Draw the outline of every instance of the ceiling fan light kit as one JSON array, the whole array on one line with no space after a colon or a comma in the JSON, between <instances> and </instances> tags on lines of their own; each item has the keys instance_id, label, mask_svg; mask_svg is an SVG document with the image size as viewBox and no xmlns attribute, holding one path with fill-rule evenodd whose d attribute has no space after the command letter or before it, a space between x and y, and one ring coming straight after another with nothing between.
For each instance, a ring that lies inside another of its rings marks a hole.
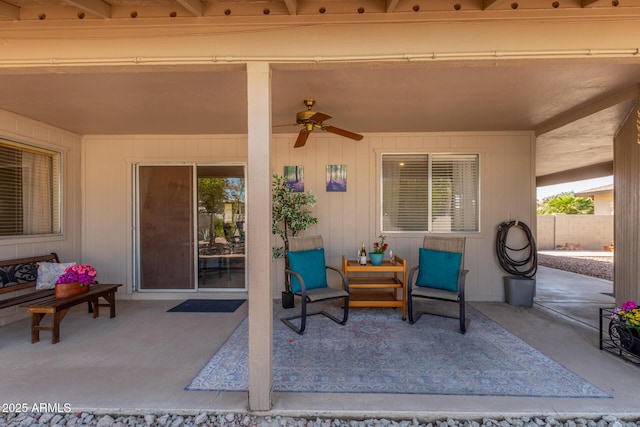
<instances>
[{"instance_id":1,"label":"ceiling fan light kit","mask_svg":"<svg viewBox=\"0 0 640 427\"><path fill-rule=\"evenodd\" d=\"M312 108L315 104L315 100L311 99L305 99L303 102L307 109L297 113L296 118L296 124L303 127L299 133L293 148L299 148L305 145L310 133L316 128L348 138L358 141L362 140L363 136L356 133L329 125L324 125L324 121L333 117L329 115L321 112L312 111Z\"/></svg>"}]
</instances>

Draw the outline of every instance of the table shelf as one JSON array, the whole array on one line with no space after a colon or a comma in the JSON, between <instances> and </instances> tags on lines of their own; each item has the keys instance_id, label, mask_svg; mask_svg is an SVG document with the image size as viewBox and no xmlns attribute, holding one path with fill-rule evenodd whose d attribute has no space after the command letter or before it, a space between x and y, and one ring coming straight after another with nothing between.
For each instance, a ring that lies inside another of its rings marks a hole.
<instances>
[{"instance_id":1,"label":"table shelf","mask_svg":"<svg viewBox=\"0 0 640 427\"><path fill-rule=\"evenodd\" d=\"M406 275L406 260L396 256L391 260L385 260L380 266L374 266L369 260L366 265L360 265L357 260L349 260L343 254L343 272L348 278L350 290L350 307L402 307L402 319L406 320L406 293L405 289Z\"/></svg>"}]
</instances>

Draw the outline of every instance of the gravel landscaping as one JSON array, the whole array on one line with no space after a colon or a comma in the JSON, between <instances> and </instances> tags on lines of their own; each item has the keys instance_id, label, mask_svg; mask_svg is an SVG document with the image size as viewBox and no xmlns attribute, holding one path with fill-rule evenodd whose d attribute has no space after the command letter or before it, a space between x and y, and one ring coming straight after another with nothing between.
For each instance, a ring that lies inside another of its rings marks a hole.
<instances>
[{"instance_id":1,"label":"gravel landscaping","mask_svg":"<svg viewBox=\"0 0 640 427\"><path fill-rule=\"evenodd\" d=\"M538 265L542 266L566 271L603 279L613 281L613 257L583 256L577 257L562 255L549 255L538 253Z\"/></svg>"},{"instance_id":2,"label":"gravel landscaping","mask_svg":"<svg viewBox=\"0 0 640 427\"><path fill-rule=\"evenodd\" d=\"M450 418L434 421L374 419L356 420L329 418L316 418L310 419L274 416L256 416L230 413L222 414L173 415L169 414L155 415L98 415L84 412L67 414L37 413L0 414L0 427L77 426L118 427L134 426L147 427L184 427L188 426L217 427L366 427L508 427L512 426L525 427L640 427L640 420L624 420L611 415L593 418L581 418L560 420L550 416L527 416L519 418L510 418L498 419L490 418L459 420Z\"/></svg>"}]
</instances>

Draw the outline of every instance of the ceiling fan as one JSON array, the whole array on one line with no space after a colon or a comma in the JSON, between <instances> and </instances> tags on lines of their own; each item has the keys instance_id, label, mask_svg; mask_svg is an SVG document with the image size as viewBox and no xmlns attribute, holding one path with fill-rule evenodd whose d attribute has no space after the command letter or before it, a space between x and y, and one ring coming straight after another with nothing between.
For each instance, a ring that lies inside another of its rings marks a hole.
<instances>
[{"instance_id":1,"label":"ceiling fan","mask_svg":"<svg viewBox=\"0 0 640 427\"><path fill-rule=\"evenodd\" d=\"M316 128L355 140L359 141L364 137L362 135L329 125L324 125L324 121L332 118L332 116L319 112L313 111L312 108L316 101L312 99L307 99L302 102L308 108L296 114L296 124L303 127L298 136L294 145L294 148L299 148L304 146L311 132Z\"/></svg>"}]
</instances>

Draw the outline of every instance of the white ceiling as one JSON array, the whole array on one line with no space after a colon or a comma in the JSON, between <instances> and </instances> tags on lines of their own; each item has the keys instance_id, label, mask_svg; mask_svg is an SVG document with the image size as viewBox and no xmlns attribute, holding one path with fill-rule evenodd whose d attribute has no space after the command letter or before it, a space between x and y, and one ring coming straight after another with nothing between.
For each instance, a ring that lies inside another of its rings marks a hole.
<instances>
[{"instance_id":1,"label":"white ceiling","mask_svg":"<svg viewBox=\"0 0 640 427\"><path fill-rule=\"evenodd\" d=\"M304 109L303 98L317 99L314 109L334 116L326 123L358 133L393 132L534 130L555 117L621 89L637 87L640 82L640 64L608 64L589 62L575 63L513 63L509 65L445 64L418 63L404 64L377 63L350 65L276 65L272 77L272 124L277 125L294 124L296 112ZM0 77L1 108L81 134L240 134L247 132L247 97L245 72L240 66L201 67L188 69L136 68L108 72L85 69L29 74L4 70ZM537 176L545 175L605 162L612 160L612 137L631 107L627 102L541 136L537 148ZM296 127L276 126L273 133L297 133Z\"/></svg>"}]
</instances>

